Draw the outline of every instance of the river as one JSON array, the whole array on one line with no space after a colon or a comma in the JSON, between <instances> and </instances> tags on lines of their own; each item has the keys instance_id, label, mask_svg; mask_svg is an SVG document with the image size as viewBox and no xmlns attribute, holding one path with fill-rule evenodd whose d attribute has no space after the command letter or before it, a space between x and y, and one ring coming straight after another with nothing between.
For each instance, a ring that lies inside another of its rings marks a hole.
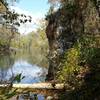
<instances>
[{"instance_id":1,"label":"river","mask_svg":"<svg viewBox=\"0 0 100 100\"><path fill-rule=\"evenodd\" d=\"M21 77L23 77L20 81L20 83L31 83L29 84L34 83L41 82L45 81L45 77L47 73L47 68L43 67L37 65L32 63L32 59L35 59L31 57L31 53L27 53L18 51L17 53L2 55L0 55L0 83L7 83L11 82L13 77L17 75L21 74ZM44 97L42 95L38 95L38 100L44 100ZM21 96L19 100L24 100L23 98L25 97ZM13 83L17 83L17 81L13 81ZM13 100L12 98L11 100Z\"/></svg>"}]
</instances>

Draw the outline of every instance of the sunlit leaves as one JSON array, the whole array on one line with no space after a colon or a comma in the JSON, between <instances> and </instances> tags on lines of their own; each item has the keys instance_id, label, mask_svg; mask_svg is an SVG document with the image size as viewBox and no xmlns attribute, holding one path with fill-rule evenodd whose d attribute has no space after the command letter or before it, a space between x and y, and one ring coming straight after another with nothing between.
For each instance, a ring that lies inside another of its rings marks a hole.
<instances>
[{"instance_id":1,"label":"sunlit leaves","mask_svg":"<svg viewBox=\"0 0 100 100\"><path fill-rule=\"evenodd\" d=\"M65 53L63 61L62 60L62 65L60 66L64 66L63 67L61 71L62 72L58 74L60 75L59 78L63 78L63 81L67 80L68 77L71 77L69 76L75 73L73 72L77 72L78 74L79 68L80 70L78 63L80 56L80 51L76 48L72 48L70 49Z\"/></svg>"}]
</instances>

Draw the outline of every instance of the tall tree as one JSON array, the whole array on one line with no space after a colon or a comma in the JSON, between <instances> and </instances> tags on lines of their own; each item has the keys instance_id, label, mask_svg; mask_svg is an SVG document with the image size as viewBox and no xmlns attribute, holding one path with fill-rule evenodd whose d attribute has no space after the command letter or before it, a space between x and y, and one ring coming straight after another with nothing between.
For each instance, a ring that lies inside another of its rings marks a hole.
<instances>
[{"instance_id":1,"label":"tall tree","mask_svg":"<svg viewBox=\"0 0 100 100\"><path fill-rule=\"evenodd\" d=\"M49 44L50 51L49 54L49 68L48 72L47 79L50 80L56 79L57 74L59 71L60 68L60 72L61 71L63 67L61 66L64 64L61 65L63 58L64 60L64 55L67 51L75 46L79 41L80 44L80 40L84 40L85 43L87 41L82 38L91 37L95 38L95 36L100 34L99 25L99 23L100 19L98 10L96 6L94 5L98 5L98 1L95 2L91 0L56 0L51 0L51 3L59 2L60 5L58 10L51 12L47 15L46 19L48 22L47 29L46 27L46 32ZM91 42L88 46L88 44L81 45L85 48L84 46L87 45L88 49ZM89 53L91 50L92 49L89 49ZM90 38L87 40L91 40L91 38ZM86 61L85 63L87 63Z\"/></svg>"}]
</instances>

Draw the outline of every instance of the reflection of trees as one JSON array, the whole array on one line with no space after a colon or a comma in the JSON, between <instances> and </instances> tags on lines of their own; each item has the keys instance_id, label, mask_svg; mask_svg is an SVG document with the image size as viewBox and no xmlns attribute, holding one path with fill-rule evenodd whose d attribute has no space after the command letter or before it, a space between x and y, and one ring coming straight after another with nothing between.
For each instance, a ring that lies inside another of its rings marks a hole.
<instances>
[{"instance_id":1,"label":"reflection of trees","mask_svg":"<svg viewBox=\"0 0 100 100\"><path fill-rule=\"evenodd\" d=\"M1 83L5 81L5 77L7 76L7 72L8 68L12 66L14 63L14 58L10 55L0 55L0 81Z\"/></svg>"},{"instance_id":2,"label":"reflection of trees","mask_svg":"<svg viewBox=\"0 0 100 100\"><path fill-rule=\"evenodd\" d=\"M36 30L37 31L34 31L26 35L23 35L19 37L19 41L18 40L17 45L18 43L20 44L16 46L18 47L17 48L21 48L19 49L23 50L23 52L22 57L26 58L27 56L28 61L33 64L35 64L39 66L42 66L47 67L48 65L48 60L47 56L48 52L48 41L46 37L45 30L46 22L44 20L40 20L38 27ZM13 46L16 48L15 46L13 41ZM16 42L16 39L15 40Z\"/></svg>"},{"instance_id":3,"label":"reflection of trees","mask_svg":"<svg viewBox=\"0 0 100 100\"><path fill-rule=\"evenodd\" d=\"M7 73L8 72L3 69L0 69L0 83L4 82L4 78L6 77Z\"/></svg>"}]
</instances>

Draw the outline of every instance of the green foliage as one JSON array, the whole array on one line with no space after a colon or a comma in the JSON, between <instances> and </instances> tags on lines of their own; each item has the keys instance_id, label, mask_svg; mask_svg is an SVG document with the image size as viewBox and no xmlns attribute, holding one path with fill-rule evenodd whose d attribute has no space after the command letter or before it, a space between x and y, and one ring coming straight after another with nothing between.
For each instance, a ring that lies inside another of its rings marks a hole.
<instances>
[{"instance_id":1,"label":"green foliage","mask_svg":"<svg viewBox=\"0 0 100 100\"><path fill-rule=\"evenodd\" d=\"M67 83L71 85L75 85L78 81L76 78L76 76L77 76L80 69L80 66L78 65L80 57L80 50L74 47L70 49L64 54L64 56L61 66L62 66L60 72L59 74L58 72L58 77L60 81Z\"/></svg>"},{"instance_id":2,"label":"green foliage","mask_svg":"<svg viewBox=\"0 0 100 100\"><path fill-rule=\"evenodd\" d=\"M40 66L44 66L47 67L48 65L48 60L47 56L48 52L48 41L45 34L45 24L44 26L41 22L42 26L41 24L39 28L37 28L37 32L36 33L34 32L30 33L29 36L30 40L29 38L30 41L28 42L30 47L29 47L32 58L34 58L32 62L34 62L34 64L36 64ZM37 57L36 55L37 53Z\"/></svg>"},{"instance_id":3,"label":"green foliage","mask_svg":"<svg viewBox=\"0 0 100 100\"><path fill-rule=\"evenodd\" d=\"M6 13L2 11L1 13L0 11L0 16L2 20L0 24L1 24L0 29L0 53L1 51L2 47L5 52L7 48L9 52L10 45L11 46L12 45L11 42L12 41L17 38L18 38L19 34L18 36L19 32L18 34L18 28L20 25L21 24L25 24L27 22L31 22L32 21L32 17L31 16L27 16L23 14L19 14L14 11L10 10L9 7L9 3L7 2L11 2L7 0L1 0L0 2L2 2L2 3L5 7L5 9ZM15 0L13 1L13 0L10 1L12 2L18 2ZM17 44L19 42L16 42L16 46Z\"/></svg>"},{"instance_id":4,"label":"green foliage","mask_svg":"<svg viewBox=\"0 0 100 100\"><path fill-rule=\"evenodd\" d=\"M81 56L80 62L83 61L81 62L85 62L85 64L91 64L96 58L96 56L99 56L100 51L99 53L99 47L98 46L100 43L98 40L98 38L94 37L90 37L84 36L86 37L82 37L79 41L81 53L80 57ZM95 64L92 66L95 66L96 62ZM94 56L95 58L95 59L94 59ZM100 38L99 37L99 39L100 39ZM100 57L97 57L98 58ZM98 59L98 60L99 60L100 59Z\"/></svg>"},{"instance_id":5,"label":"green foliage","mask_svg":"<svg viewBox=\"0 0 100 100\"><path fill-rule=\"evenodd\" d=\"M63 52L61 55L62 56L55 59L61 59L58 61L60 61L59 65L57 65L55 69L59 68L57 75L57 79L60 81L70 85L72 88L64 93L63 92L63 96L59 95L61 96L61 100L99 100L100 98L100 74L100 39L99 20L100 11L99 6L99 1L97 0L50 0L53 1L59 1L60 5L59 8L53 15L57 17L57 21L55 20L53 24L55 24L55 22L58 26L57 28L61 27L61 28L57 35L56 42L59 44L61 44L61 48ZM50 13L47 17L50 19ZM56 30L54 26L53 28ZM51 16L52 18L52 13ZM55 31L54 34L56 33ZM53 67L50 69L51 70Z\"/></svg>"},{"instance_id":6,"label":"green foliage","mask_svg":"<svg viewBox=\"0 0 100 100\"><path fill-rule=\"evenodd\" d=\"M5 94L6 99L9 99L16 95L16 89L14 89L10 90L7 94Z\"/></svg>"},{"instance_id":7,"label":"green foliage","mask_svg":"<svg viewBox=\"0 0 100 100\"><path fill-rule=\"evenodd\" d=\"M34 32L34 31L25 35L16 35L14 39L12 39L11 46L11 47L19 49L19 50L23 52L18 56L21 56L25 58L26 57L29 61L30 63L35 64L41 66L47 67L48 65L48 60L47 56L48 52L48 42L45 32L45 25L46 27L45 23L46 24L44 20L40 20L39 26L36 30L36 32ZM24 52L24 56L23 54Z\"/></svg>"},{"instance_id":8,"label":"green foliage","mask_svg":"<svg viewBox=\"0 0 100 100\"><path fill-rule=\"evenodd\" d=\"M14 88L7 86L9 87L4 88L0 88L0 100L8 100L17 95L16 90L18 89L12 89Z\"/></svg>"},{"instance_id":9,"label":"green foliage","mask_svg":"<svg viewBox=\"0 0 100 100\"><path fill-rule=\"evenodd\" d=\"M14 77L13 82L15 82L20 83L22 79L26 78L25 77L24 75L23 77L21 72L20 74L18 74Z\"/></svg>"},{"instance_id":10,"label":"green foliage","mask_svg":"<svg viewBox=\"0 0 100 100\"><path fill-rule=\"evenodd\" d=\"M67 51L64 56L61 67L60 72L58 74L59 77L58 78L59 80L68 84L73 87L75 88L69 92L63 93L61 97L61 100L65 100L66 96L68 100L90 100L94 98L95 100L95 98L99 98L99 96L100 90L99 92L100 77L99 72L100 74L100 48L96 45L98 41L97 41L98 39L94 37L89 37L85 36L85 37L80 38L78 42L73 46L73 48L67 50ZM95 90L98 90L98 92L95 92ZM95 93L94 94L94 95L91 94ZM100 99L96 99L98 100Z\"/></svg>"}]
</instances>

